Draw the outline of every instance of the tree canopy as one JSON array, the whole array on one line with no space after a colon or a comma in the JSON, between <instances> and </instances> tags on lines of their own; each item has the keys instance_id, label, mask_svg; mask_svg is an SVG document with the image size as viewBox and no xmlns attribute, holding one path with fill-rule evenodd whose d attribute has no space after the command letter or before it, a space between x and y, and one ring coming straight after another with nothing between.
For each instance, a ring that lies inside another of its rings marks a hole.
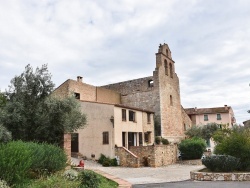
<instances>
[{"instance_id":1,"label":"tree canopy","mask_svg":"<svg viewBox=\"0 0 250 188\"><path fill-rule=\"evenodd\" d=\"M62 99L56 98L51 96L54 86L54 84L51 79L51 75L48 70L47 65L42 65L42 67L35 70L29 65L26 65L24 72L20 75L15 77L11 80L11 84L5 94L7 101L0 114L0 123L12 132L12 136L14 140L35 141L54 143L59 143L59 137L62 137L64 132L71 132L85 125L86 123L86 116L81 113L77 100L70 97Z\"/></svg>"},{"instance_id":2,"label":"tree canopy","mask_svg":"<svg viewBox=\"0 0 250 188\"><path fill-rule=\"evenodd\" d=\"M185 132L186 135L190 137L198 137L202 138L206 140L210 139L215 131L218 130L219 126L218 124L214 123L208 123L208 124L200 126L193 126Z\"/></svg>"}]
</instances>

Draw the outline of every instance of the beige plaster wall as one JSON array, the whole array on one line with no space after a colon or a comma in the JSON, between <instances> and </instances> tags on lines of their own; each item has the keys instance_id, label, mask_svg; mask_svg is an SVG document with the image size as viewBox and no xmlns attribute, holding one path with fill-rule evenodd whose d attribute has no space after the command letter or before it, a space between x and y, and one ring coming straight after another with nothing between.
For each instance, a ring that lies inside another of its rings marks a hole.
<instances>
[{"instance_id":1,"label":"beige plaster wall","mask_svg":"<svg viewBox=\"0 0 250 188\"><path fill-rule=\"evenodd\" d=\"M95 88L97 89L97 101L100 102L111 103L116 104L120 104L121 102L121 97L120 93L117 92L112 90L107 89L100 87Z\"/></svg>"},{"instance_id":2,"label":"beige plaster wall","mask_svg":"<svg viewBox=\"0 0 250 188\"><path fill-rule=\"evenodd\" d=\"M106 103L119 104L121 103L121 97L119 93L115 91L99 87L96 87L92 85L87 84L81 81L77 81L69 79L69 80L66 81L57 88L54 90L53 95L55 95L61 97L66 97L74 94L75 93L79 93L80 95L80 100L89 101L94 101Z\"/></svg>"},{"instance_id":3,"label":"beige plaster wall","mask_svg":"<svg viewBox=\"0 0 250 188\"><path fill-rule=\"evenodd\" d=\"M148 144L152 144L154 140L154 125L153 114L151 114L151 122L149 125L147 122L147 113L145 112L140 111L132 109L128 109L114 106L114 120L115 118L114 127L114 135L115 143L118 147L122 147L122 132L133 132L137 133L141 132L144 133L144 132L151 131L151 143ZM131 121L129 121L129 110L134 111L136 114L136 120L135 122ZM122 121L122 109L126 109L126 117L127 117L126 121ZM137 135L137 140L139 146L139 135ZM143 143L144 141L144 134L142 134L143 138Z\"/></svg>"},{"instance_id":4,"label":"beige plaster wall","mask_svg":"<svg viewBox=\"0 0 250 188\"><path fill-rule=\"evenodd\" d=\"M79 133L79 152L85 156L89 158L91 158L91 154L94 154L96 159L98 159L101 153L105 155L110 157L114 157L114 141L113 139L114 131L112 122L110 120L111 116L115 116L114 115L113 105L102 104L89 102L81 102L81 104L82 112L86 114L87 116L87 125L83 129L79 129L77 132ZM109 133L109 144L103 144L103 137L102 133L106 131L110 132Z\"/></svg>"}]
</instances>

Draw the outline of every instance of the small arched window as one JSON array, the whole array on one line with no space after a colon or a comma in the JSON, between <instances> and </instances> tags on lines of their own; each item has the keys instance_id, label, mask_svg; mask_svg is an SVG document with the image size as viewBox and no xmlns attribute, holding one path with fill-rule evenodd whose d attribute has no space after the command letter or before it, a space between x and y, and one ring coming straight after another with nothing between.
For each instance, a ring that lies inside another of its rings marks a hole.
<instances>
[{"instance_id":1,"label":"small arched window","mask_svg":"<svg viewBox=\"0 0 250 188\"><path fill-rule=\"evenodd\" d=\"M154 85L154 84L153 80L149 80L148 83L148 87L153 87Z\"/></svg>"},{"instance_id":2,"label":"small arched window","mask_svg":"<svg viewBox=\"0 0 250 188\"><path fill-rule=\"evenodd\" d=\"M166 56L168 56L168 50L166 48Z\"/></svg>"},{"instance_id":3,"label":"small arched window","mask_svg":"<svg viewBox=\"0 0 250 188\"><path fill-rule=\"evenodd\" d=\"M167 60L164 60L165 74L166 75L168 75L168 65Z\"/></svg>"},{"instance_id":4,"label":"small arched window","mask_svg":"<svg viewBox=\"0 0 250 188\"><path fill-rule=\"evenodd\" d=\"M169 63L170 75L171 78L173 78L173 68L171 63Z\"/></svg>"},{"instance_id":5,"label":"small arched window","mask_svg":"<svg viewBox=\"0 0 250 188\"><path fill-rule=\"evenodd\" d=\"M173 99L171 94L170 97L170 105L173 106Z\"/></svg>"}]
</instances>

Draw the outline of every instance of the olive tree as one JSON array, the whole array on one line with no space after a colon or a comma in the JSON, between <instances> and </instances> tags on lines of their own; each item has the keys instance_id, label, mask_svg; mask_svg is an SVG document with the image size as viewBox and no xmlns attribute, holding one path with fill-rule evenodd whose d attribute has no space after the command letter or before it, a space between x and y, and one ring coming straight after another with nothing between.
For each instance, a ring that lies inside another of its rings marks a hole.
<instances>
[{"instance_id":1,"label":"olive tree","mask_svg":"<svg viewBox=\"0 0 250 188\"><path fill-rule=\"evenodd\" d=\"M59 137L62 137L63 132L70 132L85 125L86 121L85 115L81 113L76 100L72 98L58 99L60 98L52 98L51 94L54 88L54 84L51 79L51 75L48 70L47 65L43 65L40 69L39 67L34 70L30 65L26 65L24 72L20 75L14 77L11 81L9 88L5 93L7 101L4 107L1 108L0 119L0 123L10 131L12 132L12 136L14 140L33 141L55 143L59 143Z\"/></svg>"}]
</instances>

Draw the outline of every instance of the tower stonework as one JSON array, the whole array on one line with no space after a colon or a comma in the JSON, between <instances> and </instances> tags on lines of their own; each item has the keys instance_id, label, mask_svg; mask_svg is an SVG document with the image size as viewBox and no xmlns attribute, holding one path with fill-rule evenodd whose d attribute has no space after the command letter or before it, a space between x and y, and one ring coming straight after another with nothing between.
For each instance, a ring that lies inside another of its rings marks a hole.
<instances>
[{"instance_id":1,"label":"tower stonework","mask_svg":"<svg viewBox=\"0 0 250 188\"><path fill-rule=\"evenodd\" d=\"M156 54L156 67L154 72L153 70L153 76L146 77L108 85L102 86L108 89L114 90L121 94L121 102L122 104L139 108L150 110L155 112L155 122L160 125L160 132L157 134L173 142L177 142L184 137L184 132L185 128L191 126L191 120L185 112L181 105L179 84L179 80L177 75L175 71L175 63L172 58L170 49L167 44L160 45L158 51Z\"/></svg>"}]
</instances>

